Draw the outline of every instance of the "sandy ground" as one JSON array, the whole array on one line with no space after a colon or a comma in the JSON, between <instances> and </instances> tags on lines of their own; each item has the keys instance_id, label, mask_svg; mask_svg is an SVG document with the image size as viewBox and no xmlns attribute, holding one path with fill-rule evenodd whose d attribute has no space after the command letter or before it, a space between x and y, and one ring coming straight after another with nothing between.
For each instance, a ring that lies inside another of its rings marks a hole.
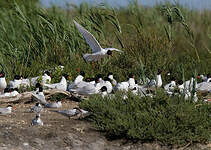
<instances>
[{"instance_id":1,"label":"sandy ground","mask_svg":"<svg viewBox=\"0 0 211 150\"><path fill-rule=\"evenodd\" d=\"M108 141L103 134L99 132L88 122L83 120L79 120L75 118L70 119L60 114L50 111L51 110L58 110L71 109L78 105L78 102L71 101L67 100L61 104L63 104L62 108L56 109L52 109L46 108L42 111L41 116L42 121L44 122L44 126L31 126L31 121L36 115L36 113L29 113L30 108L35 105L35 102L26 104L22 103L12 105L15 107L12 114L8 115L0 115L0 150L4 150L8 149L13 150L36 150L34 149L45 150L43 149L50 150L86 150L132 150L138 149L143 150L160 149L170 149L166 147L162 147L157 144L136 144L128 143L123 140L112 141ZM200 146L195 149L205 148L206 150L210 149L206 146ZM1 104L0 107L5 107L9 104Z\"/></svg>"}]
</instances>

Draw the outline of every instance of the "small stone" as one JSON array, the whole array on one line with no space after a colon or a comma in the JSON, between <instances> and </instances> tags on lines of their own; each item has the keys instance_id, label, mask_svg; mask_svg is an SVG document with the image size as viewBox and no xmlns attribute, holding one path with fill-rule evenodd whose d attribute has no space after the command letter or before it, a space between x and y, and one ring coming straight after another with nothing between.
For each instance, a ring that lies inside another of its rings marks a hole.
<instances>
[{"instance_id":1,"label":"small stone","mask_svg":"<svg viewBox=\"0 0 211 150\"><path fill-rule=\"evenodd\" d=\"M24 146L29 146L29 143L23 143Z\"/></svg>"}]
</instances>

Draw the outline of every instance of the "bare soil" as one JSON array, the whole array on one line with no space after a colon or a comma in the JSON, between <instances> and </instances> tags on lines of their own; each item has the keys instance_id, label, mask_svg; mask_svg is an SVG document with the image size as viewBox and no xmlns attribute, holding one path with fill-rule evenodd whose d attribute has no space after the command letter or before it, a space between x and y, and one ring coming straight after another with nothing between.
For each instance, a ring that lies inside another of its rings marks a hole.
<instances>
[{"instance_id":1,"label":"bare soil","mask_svg":"<svg viewBox=\"0 0 211 150\"><path fill-rule=\"evenodd\" d=\"M52 150L88 150L137 150L135 149L146 150L157 149L161 150L170 149L169 147L162 147L156 143L144 143L146 144L138 143L135 144L124 140L118 140L110 141L105 138L104 134L99 132L88 122L83 120L79 120L75 118L70 119L62 115L55 112L49 110L60 110L58 109L52 109L44 108L41 114L41 118L44 123L44 126L31 126L31 121L36 115L36 113L29 113L29 109L35 104L33 103L26 104L22 103L12 105L15 107L12 114L8 115L0 115L0 150L4 150L8 149L13 150ZM66 100L63 104L61 110L74 108L78 103L70 100ZM206 149L208 150L210 145L199 145L189 148L191 149ZM5 107L9 104L1 104L0 107Z\"/></svg>"}]
</instances>

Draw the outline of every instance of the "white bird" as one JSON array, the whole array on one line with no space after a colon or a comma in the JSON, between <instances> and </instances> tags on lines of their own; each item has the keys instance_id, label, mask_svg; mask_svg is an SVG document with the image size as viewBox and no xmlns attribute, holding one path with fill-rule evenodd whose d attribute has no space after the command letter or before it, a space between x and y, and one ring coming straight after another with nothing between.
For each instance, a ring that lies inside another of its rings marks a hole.
<instances>
[{"instance_id":1,"label":"white bird","mask_svg":"<svg viewBox=\"0 0 211 150\"><path fill-rule=\"evenodd\" d=\"M24 88L29 87L30 87L30 81L27 77L26 79L22 79L22 81L21 86L26 87Z\"/></svg>"},{"instance_id":2,"label":"white bird","mask_svg":"<svg viewBox=\"0 0 211 150\"><path fill-rule=\"evenodd\" d=\"M136 87L135 79L133 78L135 78L134 74L130 74L129 77L128 81L118 83L114 88L116 90L121 90L128 91L129 89L132 90Z\"/></svg>"},{"instance_id":3,"label":"white bird","mask_svg":"<svg viewBox=\"0 0 211 150\"><path fill-rule=\"evenodd\" d=\"M58 101L53 103L49 103L45 104L45 107L50 108L61 108L62 106L62 104L60 100L58 100Z\"/></svg>"},{"instance_id":4,"label":"white bird","mask_svg":"<svg viewBox=\"0 0 211 150\"><path fill-rule=\"evenodd\" d=\"M47 71L45 71L42 77L38 76L37 77L31 78L31 85L34 86L35 86L38 81L38 79L42 78L40 79L42 79L41 83L44 84L52 82L51 81L51 77L49 72Z\"/></svg>"},{"instance_id":5,"label":"white bird","mask_svg":"<svg viewBox=\"0 0 211 150\"><path fill-rule=\"evenodd\" d=\"M47 104L47 102L44 95L43 90L43 88L41 87L39 87L39 91L36 93L32 93L33 98L35 98L35 100L36 100L42 104Z\"/></svg>"},{"instance_id":6,"label":"white bird","mask_svg":"<svg viewBox=\"0 0 211 150\"><path fill-rule=\"evenodd\" d=\"M31 108L30 111L31 112L33 112L40 113L42 110L43 109L40 103L36 103L36 105Z\"/></svg>"},{"instance_id":7,"label":"white bird","mask_svg":"<svg viewBox=\"0 0 211 150\"><path fill-rule=\"evenodd\" d=\"M183 84L185 89L189 90L187 91L192 91L194 88L197 89L197 82L193 77L189 80L184 82Z\"/></svg>"},{"instance_id":8,"label":"white bird","mask_svg":"<svg viewBox=\"0 0 211 150\"><path fill-rule=\"evenodd\" d=\"M32 126L36 125L43 126L43 122L40 118L40 114L38 113L34 119L32 121L31 125L34 125Z\"/></svg>"},{"instance_id":9,"label":"white bird","mask_svg":"<svg viewBox=\"0 0 211 150\"><path fill-rule=\"evenodd\" d=\"M16 76L15 74L14 79L13 81L9 81L9 88L20 88L22 81L21 76L17 75Z\"/></svg>"},{"instance_id":10,"label":"white bird","mask_svg":"<svg viewBox=\"0 0 211 150\"><path fill-rule=\"evenodd\" d=\"M148 84L149 87L156 87L154 86L161 87L162 86L162 82L161 71L158 71L158 74L156 75L156 79L151 80Z\"/></svg>"},{"instance_id":11,"label":"white bird","mask_svg":"<svg viewBox=\"0 0 211 150\"><path fill-rule=\"evenodd\" d=\"M103 87L104 85L107 89L107 93L111 93L113 89L113 87L110 81L112 81L108 78L105 78L105 80L103 84Z\"/></svg>"},{"instance_id":12,"label":"white bird","mask_svg":"<svg viewBox=\"0 0 211 150\"><path fill-rule=\"evenodd\" d=\"M68 91L71 91L77 88L85 86L86 85L83 85L87 83L84 81L83 81L85 74L82 70L80 73L81 74L77 76L73 83L68 86Z\"/></svg>"},{"instance_id":13,"label":"white bird","mask_svg":"<svg viewBox=\"0 0 211 150\"><path fill-rule=\"evenodd\" d=\"M171 82L170 83L165 85L164 88L167 93L171 95L174 93L174 89L176 88L176 83L174 77L171 77Z\"/></svg>"},{"instance_id":14,"label":"white bird","mask_svg":"<svg viewBox=\"0 0 211 150\"><path fill-rule=\"evenodd\" d=\"M11 114L12 112L12 107L13 106L9 105L5 108L0 108L0 114L5 115L7 114Z\"/></svg>"},{"instance_id":15,"label":"white bird","mask_svg":"<svg viewBox=\"0 0 211 150\"><path fill-rule=\"evenodd\" d=\"M112 73L110 73L109 72L108 77L111 81L112 85L115 86L117 85L117 82L114 78Z\"/></svg>"},{"instance_id":16,"label":"white bird","mask_svg":"<svg viewBox=\"0 0 211 150\"><path fill-rule=\"evenodd\" d=\"M78 75L74 81L75 86L76 85L80 82L83 81L85 74L86 73L82 71L81 70L80 75Z\"/></svg>"},{"instance_id":17,"label":"white bird","mask_svg":"<svg viewBox=\"0 0 211 150\"><path fill-rule=\"evenodd\" d=\"M15 96L19 95L18 90L19 89L14 88L16 89L11 89L5 88L4 93L0 95L0 98L6 98L15 97Z\"/></svg>"},{"instance_id":18,"label":"white bird","mask_svg":"<svg viewBox=\"0 0 211 150\"><path fill-rule=\"evenodd\" d=\"M130 84L126 81L124 82L117 83L117 84L114 88L115 90L119 90L124 91L122 90L127 91L128 91L129 85Z\"/></svg>"},{"instance_id":19,"label":"white bird","mask_svg":"<svg viewBox=\"0 0 211 150\"><path fill-rule=\"evenodd\" d=\"M7 82L6 81L4 72L2 71L0 74L0 91L1 95L4 91L4 90L7 86Z\"/></svg>"},{"instance_id":20,"label":"white bird","mask_svg":"<svg viewBox=\"0 0 211 150\"><path fill-rule=\"evenodd\" d=\"M44 84L43 86L53 89L57 89L65 91L67 90L67 80L69 76L68 75L64 75L63 77L62 75L62 78L59 83L49 84Z\"/></svg>"},{"instance_id":21,"label":"white bird","mask_svg":"<svg viewBox=\"0 0 211 150\"><path fill-rule=\"evenodd\" d=\"M107 88L108 87L104 86L100 89L100 92L103 99L105 96L108 96Z\"/></svg>"},{"instance_id":22,"label":"white bird","mask_svg":"<svg viewBox=\"0 0 211 150\"><path fill-rule=\"evenodd\" d=\"M202 82L198 84L197 85L197 90L200 91L210 91L211 89L211 82Z\"/></svg>"},{"instance_id":23,"label":"white bird","mask_svg":"<svg viewBox=\"0 0 211 150\"><path fill-rule=\"evenodd\" d=\"M80 95L88 96L93 94L97 94L99 91L97 89L95 84L92 84L91 83L87 84L88 85L81 87L83 88L79 88L75 89L75 92Z\"/></svg>"},{"instance_id":24,"label":"white bird","mask_svg":"<svg viewBox=\"0 0 211 150\"><path fill-rule=\"evenodd\" d=\"M92 54L84 54L83 57L86 61L97 61L101 59L102 58L106 57L108 55L112 55L112 51L115 51L122 52L122 51L115 48L107 48L103 49L93 35L89 32L83 27L75 21L73 21L75 24L80 33L82 34L87 43L91 48L92 50Z\"/></svg>"}]
</instances>

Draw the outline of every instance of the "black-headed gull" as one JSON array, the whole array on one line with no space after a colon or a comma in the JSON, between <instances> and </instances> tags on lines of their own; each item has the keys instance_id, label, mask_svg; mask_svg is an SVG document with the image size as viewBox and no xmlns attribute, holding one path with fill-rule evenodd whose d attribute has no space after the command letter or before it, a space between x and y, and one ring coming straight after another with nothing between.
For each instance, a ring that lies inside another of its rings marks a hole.
<instances>
[{"instance_id":1,"label":"black-headed gull","mask_svg":"<svg viewBox=\"0 0 211 150\"><path fill-rule=\"evenodd\" d=\"M31 125L34 125L32 126L36 125L43 126L43 122L40 118L40 114L38 113L34 119L32 121Z\"/></svg>"},{"instance_id":2,"label":"black-headed gull","mask_svg":"<svg viewBox=\"0 0 211 150\"><path fill-rule=\"evenodd\" d=\"M112 92L113 88L112 83L111 85L112 80L111 82L110 78L106 77L104 80L103 87L104 85L107 89L107 92L110 93Z\"/></svg>"},{"instance_id":3,"label":"black-headed gull","mask_svg":"<svg viewBox=\"0 0 211 150\"><path fill-rule=\"evenodd\" d=\"M176 86L175 78L173 77L171 77L171 82L165 85L164 88L167 93L171 95L172 95Z\"/></svg>"},{"instance_id":4,"label":"black-headed gull","mask_svg":"<svg viewBox=\"0 0 211 150\"><path fill-rule=\"evenodd\" d=\"M83 57L86 61L97 61L107 56L108 55L112 55L112 51L115 51L122 52L122 51L115 48L107 48L103 49L93 35L89 32L83 27L75 21L73 21L75 24L80 33L82 34L87 43L91 48L92 50L92 54L84 54Z\"/></svg>"},{"instance_id":5,"label":"black-headed gull","mask_svg":"<svg viewBox=\"0 0 211 150\"><path fill-rule=\"evenodd\" d=\"M43 90L43 88L41 87L39 87L39 91L35 93L32 93L32 95L36 100L42 104L47 104L47 102L44 95Z\"/></svg>"},{"instance_id":6,"label":"black-headed gull","mask_svg":"<svg viewBox=\"0 0 211 150\"><path fill-rule=\"evenodd\" d=\"M5 108L0 108L0 114L5 115L7 114L11 114L12 112L12 107L13 106L9 105Z\"/></svg>"},{"instance_id":7,"label":"black-headed gull","mask_svg":"<svg viewBox=\"0 0 211 150\"><path fill-rule=\"evenodd\" d=\"M17 75L16 76L15 74L14 79L13 81L9 81L9 88L20 88L22 81L21 76Z\"/></svg>"},{"instance_id":8,"label":"black-headed gull","mask_svg":"<svg viewBox=\"0 0 211 150\"><path fill-rule=\"evenodd\" d=\"M107 88L108 87L104 86L100 89L100 91L102 98L103 98L108 95Z\"/></svg>"},{"instance_id":9,"label":"black-headed gull","mask_svg":"<svg viewBox=\"0 0 211 150\"><path fill-rule=\"evenodd\" d=\"M13 89L5 88L4 91L4 93L0 95L0 98L7 98L14 97L18 95L19 95L18 90L17 88Z\"/></svg>"},{"instance_id":10,"label":"black-headed gull","mask_svg":"<svg viewBox=\"0 0 211 150\"><path fill-rule=\"evenodd\" d=\"M5 88L7 87L7 82L6 81L4 72L2 71L0 74L0 93L3 93Z\"/></svg>"}]
</instances>

